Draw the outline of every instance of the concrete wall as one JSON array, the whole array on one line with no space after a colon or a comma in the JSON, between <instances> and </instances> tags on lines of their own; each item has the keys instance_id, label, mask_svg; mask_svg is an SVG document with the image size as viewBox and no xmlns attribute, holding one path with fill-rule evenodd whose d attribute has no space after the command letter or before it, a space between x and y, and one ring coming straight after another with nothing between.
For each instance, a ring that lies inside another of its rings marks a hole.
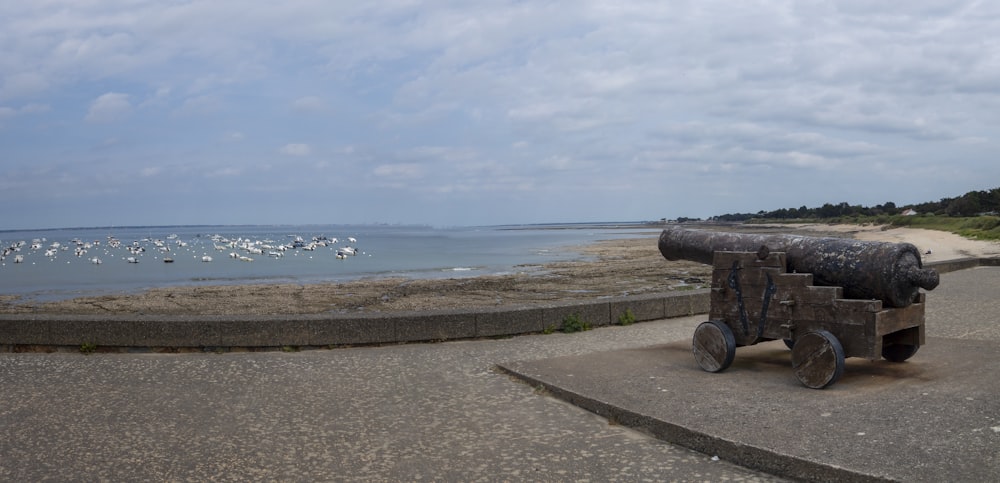
<instances>
[{"instance_id":1,"label":"concrete wall","mask_svg":"<svg viewBox=\"0 0 1000 483\"><path fill-rule=\"evenodd\" d=\"M1000 266L1000 258L963 258L961 259L949 260L930 262L923 265L927 268L932 268L940 273L944 273L981 266Z\"/></svg>"},{"instance_id":2,"label":"concrete wall","mask_svg":"<svg viewBox=\"0 0 1000 483\"><path fill-rule=\"evenodd\" d=\"M0 350L11 350L20 346L56 346L79 347L85 344L101 347L198 348L234 347L335 346L397 343L508 336L560 329L565 318L572 315L595 327L617 324L620 316L630 309L636 322L691 315L708 311L708 289L685 292L602 299L592 301L525 307L502 307L472 311L454 311L344 315L269 316L180 316L0 315Z\"/></svg>"}]
</instances>

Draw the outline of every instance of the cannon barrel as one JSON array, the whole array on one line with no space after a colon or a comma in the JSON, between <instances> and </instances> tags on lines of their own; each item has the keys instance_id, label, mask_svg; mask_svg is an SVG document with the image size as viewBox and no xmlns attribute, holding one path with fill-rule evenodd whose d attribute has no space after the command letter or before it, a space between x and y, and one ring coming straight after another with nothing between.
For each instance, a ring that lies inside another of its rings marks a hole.
<instances>
[{"instance_id":1,"label":"cannon barrel","mask_svg":"<svg viewBox=\"0 0 1000 483\"><path fill-rule=\"evenodd\" d=\"M845 298L881 300L888 307L906 307L913 302L920 288L931 290L939 284L939 274L932 269L923 269L919 249L908 243L871 242L844 238L749 234L686 229L678 227L669 227L661 233L658 244L661 254L668 260L682 259L711 264L715 251L745 251L756 252L765 247L767 251L785 252L788 272L813 273L815 285L843 286Z\"/></svg>"}]
</instances>

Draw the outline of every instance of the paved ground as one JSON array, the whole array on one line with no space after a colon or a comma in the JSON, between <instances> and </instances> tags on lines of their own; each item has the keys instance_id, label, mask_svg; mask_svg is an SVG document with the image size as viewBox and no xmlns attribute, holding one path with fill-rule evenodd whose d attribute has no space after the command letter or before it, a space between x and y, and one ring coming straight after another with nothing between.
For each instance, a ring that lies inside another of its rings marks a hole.
<instances>
[{"instance_id":1,"label":"paved ground","mask_svg":"<svg viewBox=\"0 0 1000 483\"><path fill-rule=\"evenodd\" d=\"M558 364L560 380L580 380L596 394L616 384L635 401L656 390L649 418L682 416L710 422L705 431L732 431L735 426L755 444L766 449L776 440L768 431L785 421L769 413L809 415L839 432L792 421L777 429L797 436L798 457L840 466L840 450L861 442L879 450L880 472L852 468L829 476L853 475L931 481L946 473L954 480L1000 480L1000 412L997 383L988 376L999 365L995 343L1000 341L1000 268L980 268L942 275L942 285L928 296L928 345L903 366L919 375L867 370L852 362L845 379L824 392L796 387L776 348L758 346L762 353L737 355L742 372L687 375L664 387L663 380L635 377L648 369L635 354L669 359L682 353L700 316L577 333L528 336L506 339L283 353L170 354L0 354L0 480L167 480L404 481L426 480L663 481L778 480L774 477L669 444L574 407L497 371L495 365ZM669 405L670 395L699 395L667 415L652 414ZM929 413L919 435L905 429L912 420L899 416ZM711 392L719 377L732 379L729 390ZM960 455L961 460L931 460L936 453ZM724 418L719 405L746 418ZM925 465L928 472L910 471L913 460ZM601 354L619 354L595 365ZM770 427L746 429L765 420Z\"/></svg>"},{"instance_id":2,"label":"paved ground","mask_svg":"<svg viewBox=\"0 0 1000 483\"><path fill-rule=\"evenodd\" d=\"M133 481L143 480L394 481L440 480L459 481L664 481L774 480L767 476L656 440L550 397L493 369L498 362L578 354L688 338L696 319L680 319L572 334L539 335L507 339L284 353L174 354L0 354L0 481L80 480Z\"/></svg>"}]
</instances>

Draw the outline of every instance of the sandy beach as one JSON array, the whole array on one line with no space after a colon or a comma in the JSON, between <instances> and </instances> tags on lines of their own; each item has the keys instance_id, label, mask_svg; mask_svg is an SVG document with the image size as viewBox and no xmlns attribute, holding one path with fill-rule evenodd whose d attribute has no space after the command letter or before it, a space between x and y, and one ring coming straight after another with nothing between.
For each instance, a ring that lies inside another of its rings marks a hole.
<instances>
[{"instance_id":1,"label":"sandy beach","mask_svg":"<svg viewBox=\"0 0 1000 483\"><path fill-rule=\"evenodd\" d=\"M965 238L955 234L942 231L910 228L891 228L875 225L858 226L854 225L804 225L804 229L845 234L859 240L911 243L919 248L924 262L940 261L971 257L984 258L1000 257L1000 242L979 241Z\"/></svg>"},{"instance_id":2,"label":"sandy beach","mask_svg":"<svg viewBox=\"0 0 1000 483\"><path fill-rule=\"evenodd\" d=\"M77 314L258 315L415 311L536 304L706 288L710 283L710 266L688 261L666 261L658 251L656 236L603 241L588 246L567 248L580 253L582 260L523 267L523 271L514 274L468 278L418 280L397 278L360 280L346 283L310 284L190 286L160 288L137 294L108 295L42 303L0 295L0 314ZM1000 243L970 240L950 233L931 230L874 226L813 224L809 225L744 225L725 229L743 231L849 237L865 240L913 243L921 250L925 262L970 257L1000 257Z\"/></svg>"}]
</instances>

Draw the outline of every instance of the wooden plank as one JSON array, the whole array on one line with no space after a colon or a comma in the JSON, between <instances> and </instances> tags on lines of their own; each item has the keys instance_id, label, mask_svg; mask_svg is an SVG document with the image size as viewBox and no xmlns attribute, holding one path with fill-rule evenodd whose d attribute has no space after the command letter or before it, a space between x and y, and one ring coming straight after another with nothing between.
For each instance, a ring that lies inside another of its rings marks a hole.
<instances>
[{"instance_id":1,"label":"wooden plank","mask_svg":"<svg viewBox=\"0 0 1000 483\"><path fill-rule=\"evenodd\" d=\"M883 310L875 314L876 335L881 336L905 329L924 325L925 321L925 305L922 303L914 303L909 306L901 308L891 308Z\"/></svg>"},{"instance_id":2,"label":"wooden plank","mask_svg":"<svg viewBox=\"0 0 1000 483\"><path fill-rule=\"evenodd\" d=\"M838 338L844 350L845 357L861 357L871 359L876 352L873 348L875 338L869 334L865 325L849 325L827 318L828 319L794 320L794 339L807 333L822 330L826 330Z\"/></svg>"},{"instance_id":3,"label":"wooden plank","mask_svg":"<svg viewBox=\"0 0 1000 483\"><path fill-rule=\"evenodd\" d=\"M786 266L784 253L780 252L771 253L768 257L762 260L758 259L756 252L715 252L713 258L713 266L717 269L731 269L735 261L742 268L752 269L753 268L772 267L784 270Z\"/></svg>"},{"instance_id":4,"label":"wooden plank","mask_svg":"<svg viewBox=\"0 0 1000 483\"><path fill-rule=\"evenodd\" d=\"M748 269L738 270L737 276L741 287L748 290L758 289L763 290L768 284L768 277L770 277L770 281L777 285L776 281L777 277L783 273L779 269L773 268L763 268L759 269ZM713 282L728 287L730 275L731 271L719 271L720 273L713 272Z\"/></svg>"},{"instance_id":5,"label":"wooden plank","mask_svg":"<svg viewBox=\"0 0 1000 483\"><path fill-rule=\"evenodd\" d=\"M840 323L851 325L870 325L874 326L876 313L882 310L882 302L878 300L836 299L833 302L833 312Z\"/></svg>"},{"instance_id":6,"label":"wooden plank","mask_svg":"<svg viewBox=\"0 0 1000 483\"><path fill-rule=\"evenodd\" d=\"M819 320L831 317L831 313L833 302L838 296L842 296L842 289L838 287L819 287L811 286L786 290L779 286L771 305L775 317L793 319L810 319Z\"/></svg>"},{"instance_id":7,"label":"wooden plank","mask_svg":"<svg viewBox=\"0 0 1000 483\"><path fill-rule=\"evenodd\" d=\"M838 298L833 301L834 307L840 312L875 313L883 310L883 305L881 300L849 299Z\"/></svg>"},{"instance_id":8,"label":"wooden plank","mask_svg":"<svg viewBox=\"0 0 1000 483\"><path fill-rule=\"evenodd\" d=\"M789 289L796 288L804 288L808 286L812 286L814 282L813 274L809 273L784 273L776 277L775 280L776 285Z\"/></svg>"},{"instance_id":9,"label":"wooden plank","mask_svg":"<svg viewBox=\"0 0 1000 483\"><path fill-rule=\"evenodd\" d=\"M797 299L805 304L826 305L831 305L833 300L843 298L843 287L813 286L808 286L806 290L798 293Z\"/></svg>"}]
</instances>

